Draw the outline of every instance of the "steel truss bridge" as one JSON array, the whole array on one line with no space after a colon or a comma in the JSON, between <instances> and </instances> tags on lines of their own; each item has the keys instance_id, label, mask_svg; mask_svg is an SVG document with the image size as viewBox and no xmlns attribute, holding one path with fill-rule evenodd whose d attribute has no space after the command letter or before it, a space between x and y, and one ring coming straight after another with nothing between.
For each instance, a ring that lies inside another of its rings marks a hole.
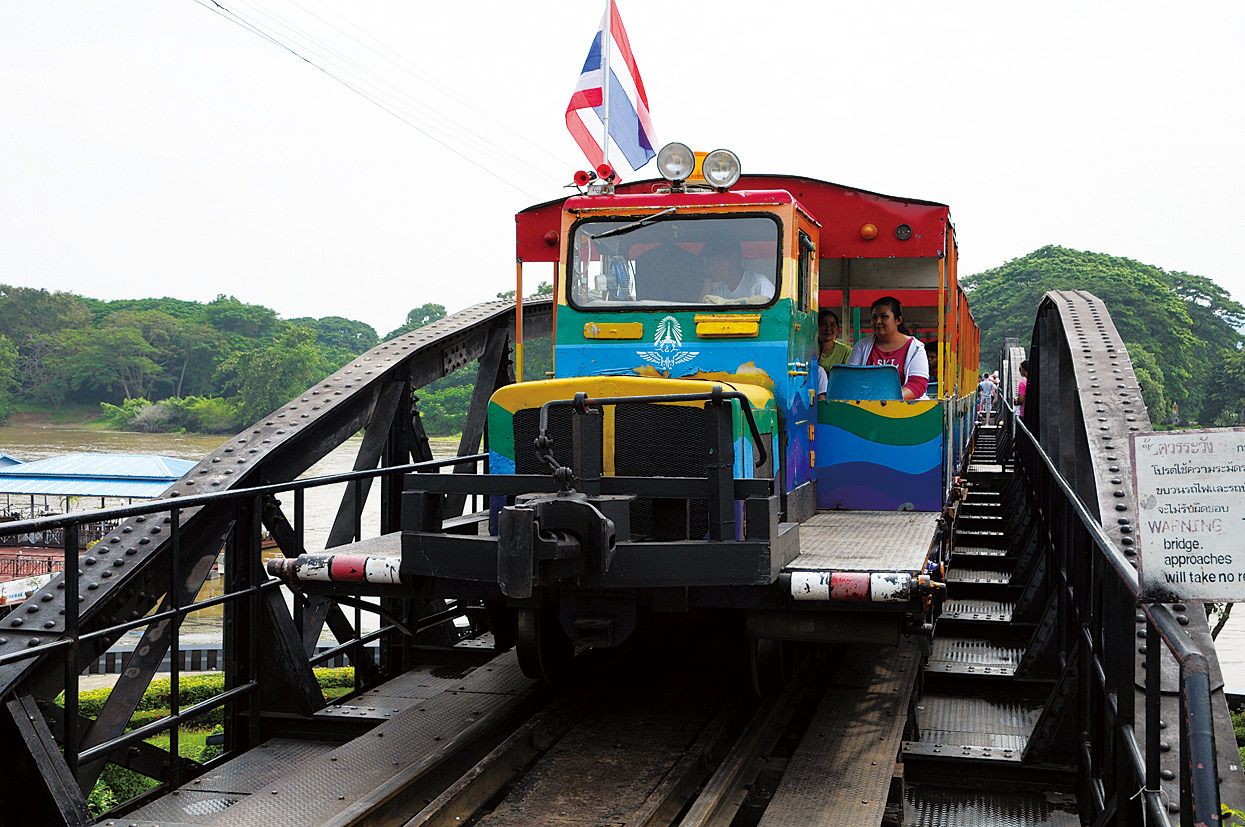
<instances>
[{"instance_id":1,"label":"steel truss bridge","mask_svg":"<svg viewBox=\"0 0 1245 827\"><path fill-rule=\"evenodd\" d=\"M325 484L345 489L325 546L387 547L398 539L404 473L450 465L454 473L476 472L489 395L513 379L509 358L515 311L511 303L483 303L377 347L213 451L157 502L110 510L119 526L79 556L77 532L99 513L8 523L4 532L62 531L67 551L65 572L0 622L0 822L16 824L92 824L85 799L108 762L159 780L157 788L101 817L105 824L554 824L572 804L625 824L1212 824L1224 804L1245 805L1245 787L1212 640L1200 606L1141 603L1136 567L1136 506L1129 484L1128 433L1149 430L1149 420L1128 355L1102 301L1082 291L1048 292L1036 312L1025 422L1006 409L999 425L979 427L971 460L961 469L973 486L955 521L956 548L934 643L843 647L803 662L783 693L760 702L742 700L680 669L658 699L646 675L671 665L616 656L586 688L560 697L522 677L511 654L495 654L484 606L394 596L372 604L347 595L286 599L261 566L261 535L266 529L288 558L304 552L304 491ZM185 707L178 702L180 625L189 613L220 604L224 613L224 691ZM479 359L478 376L456 459L434 462L416 405L419 387ZM129 631L142 635L106 703L93 719L80 711L77 676ZM205 763L177 756L182 727L209 714L224 716L223 754ZM312 668L343 653L355 668L355 690L344 703L326 705ZM168 716L135 728L130 719L166 657L173 689ZM365 433L351 473L298 481L314 463L362 429ZM525 301L523 324L529 338L549 332L551 305ZM463 495L446 497L445 531L475 530ZM223 547L225 594L194 603ZM363 504L379 489L380 536L363 537ZM583 769L606 743L619 751L607 778ZM315 655L325 624L339 645ZM380 613L379 629L363 632L362 611ZM1023 353L1005 352L1004 373L1014 372ZM168 749L147 742L167 732Z\"/></svg>"}]
</instances>

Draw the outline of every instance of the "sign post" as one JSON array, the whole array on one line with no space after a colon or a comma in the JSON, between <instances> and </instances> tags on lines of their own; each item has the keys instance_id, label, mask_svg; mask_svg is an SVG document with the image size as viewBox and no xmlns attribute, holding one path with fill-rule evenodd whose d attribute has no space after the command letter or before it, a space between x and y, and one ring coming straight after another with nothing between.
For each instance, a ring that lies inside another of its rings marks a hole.
<instances>
[{"instance_id":1,"label":"sign post","mask_svg":"<svg viewBox=\"0 0 1245 827\"><path fill-rule=\"evenodd\" d=\"M1134 487L1139 510L1137 530L1140 549L1140 578L1145 599L1158 602L1245 602L1245 428L1136 433L1130 437Z\"/></svg>"}]
</instances>

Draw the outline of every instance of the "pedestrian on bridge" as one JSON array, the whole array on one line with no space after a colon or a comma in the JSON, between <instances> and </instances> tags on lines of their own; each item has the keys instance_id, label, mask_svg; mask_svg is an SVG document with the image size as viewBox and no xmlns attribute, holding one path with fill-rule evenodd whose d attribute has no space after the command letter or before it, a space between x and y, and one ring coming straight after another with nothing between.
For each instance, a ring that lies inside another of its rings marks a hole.
<instances>
[{"instance_id":1,"label":"pedestrian on bridge","mask_svg":"<svg viewBox=\"0 0 1245 827\"><path fill-rule=\"evenodd\" d=\"M979 399L978 411L980 420L987 425L992 424L992 418L994 402L997 386L989 373L983 373L978 387Z\"/></svg>"}]
</instances>

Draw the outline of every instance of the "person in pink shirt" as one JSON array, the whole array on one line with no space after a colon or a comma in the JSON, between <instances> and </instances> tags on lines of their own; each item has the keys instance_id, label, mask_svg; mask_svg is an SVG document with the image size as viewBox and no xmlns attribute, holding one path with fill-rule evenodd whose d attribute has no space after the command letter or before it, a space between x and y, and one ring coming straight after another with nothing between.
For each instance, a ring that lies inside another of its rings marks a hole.
<instances>
[{"instance_id":1,"label":"person in pink shirt","mask_svg":"<svg viewBox=\"0 0 1245 827\"><path fill-rule=\"evenodd\" d=\"M903 323L902 308L898 299L888 296L876 300L871 307L871 314L873 333L862 337L855 342L847 365L894 365L899 372L903 398L909 400L924 398L929 381L929 363L922 343L910 335Z\"/></svg>"},{"instance_id":2,"label":"person in pink shirt","mask_svg":"<svg viewBox=\"0 0 1245 827\"><path fill-rule=\"evenodd\" d=\"M1023 360L1020 364L1019 371L1022 378L1019 380L1017 395L1017 413L1023 419L1027 386L1028 366L1029 364L1027 360Z\"/></svg>"}]
</instances>

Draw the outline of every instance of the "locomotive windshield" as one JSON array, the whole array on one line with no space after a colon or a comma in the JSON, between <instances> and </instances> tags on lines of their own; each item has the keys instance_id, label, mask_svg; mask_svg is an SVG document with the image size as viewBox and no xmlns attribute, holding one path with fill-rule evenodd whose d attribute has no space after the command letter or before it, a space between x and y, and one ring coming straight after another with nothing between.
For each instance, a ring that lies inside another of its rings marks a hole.
<instances>
[{"instance_id":1,"label":"locomotive windshield","mask_svg":"<svg viewBox=\"0 0 1245 827\"><path fill-rule=\"evenodd\" d=\"M779 280L780 227L776 219L766 216L684 217L669 212L646 216L625 216L588 220L577 225L572 242L570 304L581 308L614 309L661 306L765 306L774 300Z\"/></svg>"}]
</instances>

